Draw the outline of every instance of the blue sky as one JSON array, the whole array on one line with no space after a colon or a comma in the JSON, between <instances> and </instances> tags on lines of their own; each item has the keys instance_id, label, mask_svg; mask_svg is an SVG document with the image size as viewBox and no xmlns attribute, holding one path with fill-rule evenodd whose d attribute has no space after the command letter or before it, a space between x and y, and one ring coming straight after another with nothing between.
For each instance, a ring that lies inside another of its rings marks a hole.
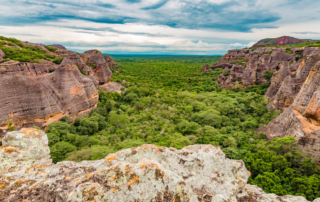
<instances>
[{"instance_id":1,"label":"blue sky","mask_svg":"<svg viewBox=\"0 0 320 202\"><path fill-rule=\"evenodd\" d=\"M226 53L230 49L236 49L250 46L262 38L271 38L286 35L302 38L320 39L320 0L314 0L66 0L0 0L0 35L17 38L26 41L48 44L64 44L68 49L82 52L86 50L95 48L110 54L163 54L220 55Z\"/></svg>"}]
</instances>

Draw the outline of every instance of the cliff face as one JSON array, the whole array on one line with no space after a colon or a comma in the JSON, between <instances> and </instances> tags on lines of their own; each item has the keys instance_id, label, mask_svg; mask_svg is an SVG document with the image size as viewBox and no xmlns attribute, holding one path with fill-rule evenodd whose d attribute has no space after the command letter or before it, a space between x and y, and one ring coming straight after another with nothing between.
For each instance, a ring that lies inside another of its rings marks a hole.
<instances>
[{"instance_id":1,"label":"cliff face","mask_svg":"<svg viewBox=\"0 0 320 202\"><path fill-rule=\"evenodd\" d=\"M23 41L22 45L35 47L47 54L60 57L64 57L62 63L59 65L47 60L40 60L36 63L11 61L0 63L0 93L2 97L0 100L0 139L8 130L9 122L17 129L24 127L29 127L36 126L44 128L49 124L62 118L68 116L74 119L90 113L90 111L96 107L98 102L98 87L101 86L102 90L109 91L120 91L121 85L120 86L110 82L112 74L108 65L117 65L110 57L102 55L100 51L94 50L88 51L83 54L79 54L75 52L66 50L60 47L53 52L49 51L43 44L35 44ZM0 49L0 62L5 57L5 53ZM116 87L107 87L108 85ZM107 58L108 62L104 59Z\"/></svg>"},{"instance_id":2,"label":"cliff face","mask_svg":"<svg viewBox=\"0 0 320 202\"><path fill-rule=\"evenodd\" d=\"M281 137L286 136L294 136L299 143L302 149L306 150L310 154L315 157L319 160L320 158L320 89L320 54L315 55L311 56L306 60L311 60L314 65L310 70L307 77L294 101L292 105L283 112L279 117L272 121L266 126L259 129L259 131L267 134L269 138ZM315 64L315 59L318 61Z\"/></svg>"},{"instance_id":3,"label":"cliff face","mask_svg":"<svg viewBox=\"0 0 320 202\"><path fill-rule=\"evenodd\" d=\"M84 161L80 163L70 162L60 162L56 164L51 163L47 137L44 132L33 129L22 129L21 131L9 132L3 139L3 145L0 149L0 201L39 201L43 202L50 201L109 201L113 202L124 201L167 201L194 202L198 201L207 202L222 202L226 201L235 202L256 202L260 201L271 202L308 202L303 197L291 196L280 197L273 194L266 194L258 187L246 184L250 174L246 168L243 161L228 160L220 148L209 145L197 145L189 146L179 150L173 148L157 147L153 145L144 145L140 147L123 150L114 154L110 154L104 159L96 161Z\"/></svg>"},{"instance_id":4,"label":"cliff face","mask_svg":"<svg viewBox=\"0 0 320 202\"><path fill-rule=\"evenodd\" d=\"M223 72L216 81L224 88L237 87L244 87L256 84L261 84L267 81L267 75L269 70L270 86L266 92L266 96L269 100L268 108L272 110L280 110L284 112L268 125L261 128L257 131L267 134L269 139L277 137L294 136L302 149L306 151L315 158L320 159L320 96L320 49L317 47L304 47L300 48L283 49L281 48L260 48L253 50L249 49L235 50L230 51L215 65L211 66L205 65L202 71L208 71L209 69L224 68Z\"/></svg>"}]
</instances>

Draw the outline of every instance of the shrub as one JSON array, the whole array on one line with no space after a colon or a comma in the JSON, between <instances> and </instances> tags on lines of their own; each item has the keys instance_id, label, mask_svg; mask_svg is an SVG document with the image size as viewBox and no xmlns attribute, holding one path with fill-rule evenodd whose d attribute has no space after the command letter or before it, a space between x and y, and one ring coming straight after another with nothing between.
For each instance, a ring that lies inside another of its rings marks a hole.
<instances>
[{"instance_id":1,"label":"shrub","mask_svg":"<svg viewBox=\"0 0 320 202\"><path fill-rule=\"evenodd\" d=\"M55 71L55 69L51 68L49 69L49 73L51 73Z\"/></svg>"},{"instance_id":2,"label":"shrub","mask_svg":"<svg viewBox=\"0 0 320 202\"><path fill-rule=\"evenodd\" d=\"M64 58L62 57L58 57L56 58L52 61L52 62L56 64L61 64L61 62L62 62Z\"/></svg>"},{"instance_id":3,"label":"shrub","mask_svg":"<svg viewBox=\"0 0 320 202\"><path fill-rule=\"evenodd\" d=\"M230 74L230 70L229 70L222 75L226 76L229 76Z\"/></svg>"},{"instance_id":4,"label":"shrub","mask_svg":"<svg viewBox=\"0 0 320 202\"><path fill-rule=\"evenodd\" d=\"M273 75L273 72L272 71L268 71L264 74L264 78L268 81L270 81Z\"/></svg>"},{"instance_id":5,"label":"shrub","mask_svg":"<svg viewBox=\"0 0 320 202\"><path fill-rule=\"evenodd\" d=\"M54 52L59 49L54 47L49 46L45 46L45 48L52 52Z\"/></svg>"}]
</instances>

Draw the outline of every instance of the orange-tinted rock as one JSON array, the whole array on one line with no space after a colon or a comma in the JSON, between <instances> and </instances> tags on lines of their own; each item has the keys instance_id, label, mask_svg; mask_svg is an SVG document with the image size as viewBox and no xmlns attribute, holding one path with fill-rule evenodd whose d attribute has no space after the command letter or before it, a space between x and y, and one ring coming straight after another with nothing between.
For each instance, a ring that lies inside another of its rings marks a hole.
<instances>
[{"instance_id":1,"label":"orange-tinted rock","mask_svg":"<svg viewBox=\"0 0 320 202\"><path fill-rule=\"evenodd\" d=\"M36 76L30 76L19 73L13 74L0 74L1 80L0 79L1 84L0 93L3 97L0 101L0 125L4 131L7 129L7 123L8 117L13 122L13 126L17 128L37 126L44 127L53 122L59 120L65 116L69 116L73 118L89 113L91 109L96 107L98 100L98 91L93 81L86 76L80 73L79 69L68 59L64 59L62 63L58 66L54 72ZM19 68L22 64L17 64Z\"/></svg>"},{"instance_id":2,"label":"orange-tinted rock","mask_svg":"<svg viewBox=\"0 0 320 202\"><path fill-rule=\"evenodd\" d=\"M305 68L301 68L300 72L302 77L305 73L304 71L308 64L314 63L317 59L318 61L314 65L309 72L308 76L302 86L292 105L288 108L276 119L271 121L268 125L263 127L258 130L259 132L263 132L267 134L269 138L281 137L288 136L294 136L303 149L313 156L319 160L320 156L320 54L317 54L308 58L305 63ZM299 78L299 73L296 77Z\"/></svg>"}]
</instances>

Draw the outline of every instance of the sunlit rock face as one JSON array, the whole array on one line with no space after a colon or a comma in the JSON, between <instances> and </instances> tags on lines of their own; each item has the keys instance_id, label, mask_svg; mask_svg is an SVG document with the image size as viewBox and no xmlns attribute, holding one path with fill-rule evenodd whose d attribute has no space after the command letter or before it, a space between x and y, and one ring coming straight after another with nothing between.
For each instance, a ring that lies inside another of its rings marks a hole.
<instances>
[{"instance_id":1,"label":"sunlit rock face","mask_svg":"<svg viewBox=\"0 0 320 202\"><path fill-rule=\"evenodd\" d=\"M36 202L57 201L110 201L114 202L125 201L131 202L145 201L216 202L245 202L249 201L284 202L308 202L302 197L285 196L281 197L270 194L265 194L260 188L246 184L250 174L246 168L244 162L240 161L227 159L220 148L210 145L195 145L186 147L180 150L172 148L158 147L154 145L143 145L139 147L123 150L114 154L110 154L104 159L96 161L84 161L79 163L71 162L61 162L53 164L50 158L47 135L41 131L30 128L7 133L3 139L3 146L0 150L0 201L32 201Z\"/></svg>"},{"instance_id":2,"label":"sunlit rock face","mask_svg":"<svg viewBox=\"0 0 320 202\"><path fill-rule=\"evenodd\" d=\"M288 136L294 136L302 149L306 151L318 160L320 156L320 115L319 111L320 107L320 96L319 92L320 86L320 55L318 54L310 57L309 59L317 57L319 61L311 67L307 77L294 101L292 105L283 112L279 117L272 121L266 126L259 129L259 131L267 134L269 138L281 137Z\"/></svg>"},{"instance_id":3,"label":"sunlit rock face","mask_svg":"<svg viewBox=\"0 0 320 202\"><path fill-rule=\"evenodd\" d=\"M66 115L74 119L79 118L90 113L91 110L96 108L99 96L98 93L99 86L103 91L120 92L123 85L110 81L112 74L108 65L117 65L110 56L103 56L101 52L97 50L91 50L81 54L67 50L63 47L57 46L58 49L53 52L47 50L45 45L26 42L23 42L24 45L33 46L38 48L49 54L64 58L60 65L44 60L39 60L39 63L35 63L11 61L0 63L0 93L2 97L0 100L0 140L9 129L9 123L16 129L20 129L24 127L30 127L37 126L44 129L49 124L53 122L58 121ZM5 56L4 52L0 49L0 62Z\"/></svg>"},{"instance_id":4,"label":"sunlit rock face","mask_svg":"<svg viewBox=\"0 0 320 202\"><path fill-rule=\"evenodd\" d=\"M98 100L98 92L97 88L91 79L81 74L78 68L69 59L65 58L60 66L54 66L53 72L46 71L45 65L35 66L18 63L5 66L6 64L1 65L7 71L3 74L0 74L1 79L0 82L1 84L0 93L2 97L0 100L0 125L4 131L8 128L8 118L13 126L17 128L37 126L44 127L53 122L59 120L65 116L69 116L75 118L82 115L87 114L96 107ZM17 70L15 74L11 73L13 69ZM27 68L29 67L35 67L35 69ZM43 70L38 72L38 69Z\"/></svg>"}]
</instances>

